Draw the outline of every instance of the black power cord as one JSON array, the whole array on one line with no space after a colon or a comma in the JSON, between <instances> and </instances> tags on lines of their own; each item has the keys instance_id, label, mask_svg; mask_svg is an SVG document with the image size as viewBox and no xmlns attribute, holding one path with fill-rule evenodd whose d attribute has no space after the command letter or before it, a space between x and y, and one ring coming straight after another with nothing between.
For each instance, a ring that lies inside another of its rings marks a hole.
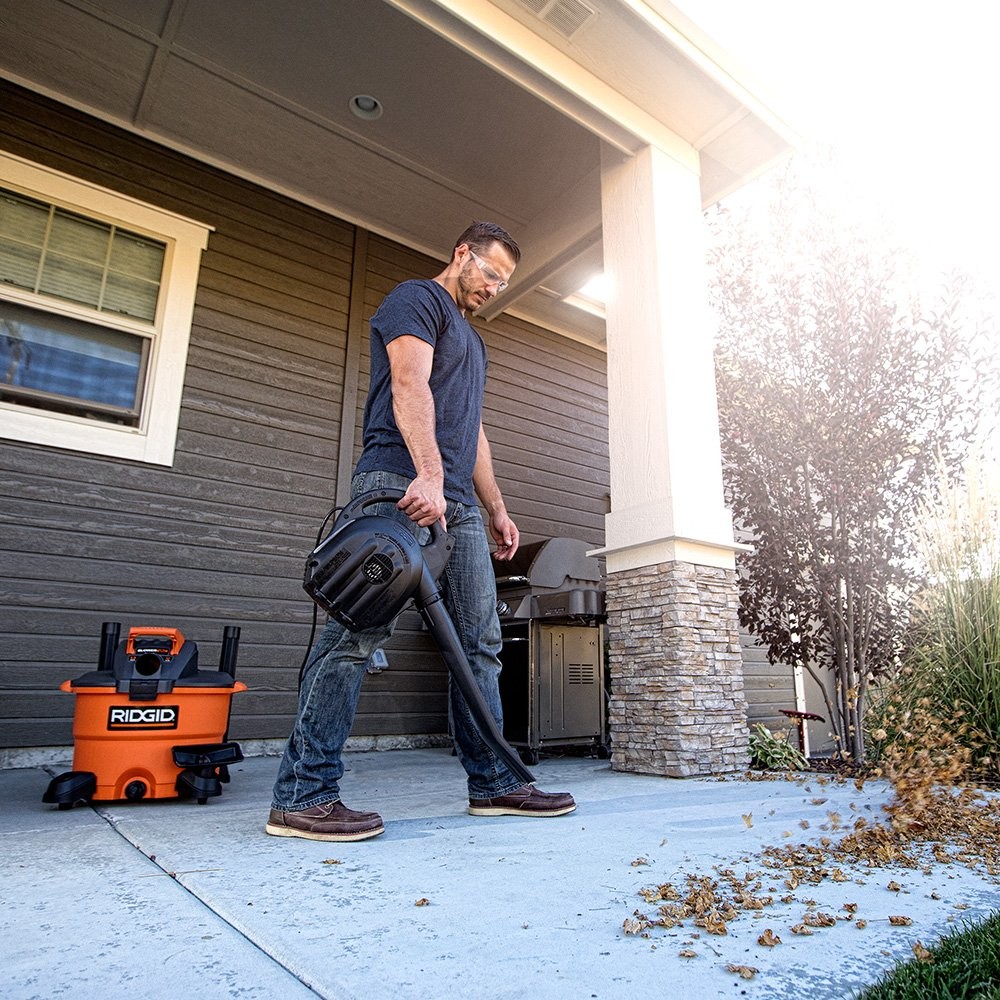
<instances>
[{"instance_id":1,"label":"black power cord","mask_svg":"<svg viewBox=\"0 0 1000 1000\"><path fill-rule=\"evenodd\" d=\"M299 669L297 686L300 690L304 673L313 644L317 628L319 607L313 601L311 629L304 656ZM322 521L316 537L314 548L319 546L325 535L328 523L343 510L343 506L334 506L327 513Z\"/></svg>"}]
</instances>

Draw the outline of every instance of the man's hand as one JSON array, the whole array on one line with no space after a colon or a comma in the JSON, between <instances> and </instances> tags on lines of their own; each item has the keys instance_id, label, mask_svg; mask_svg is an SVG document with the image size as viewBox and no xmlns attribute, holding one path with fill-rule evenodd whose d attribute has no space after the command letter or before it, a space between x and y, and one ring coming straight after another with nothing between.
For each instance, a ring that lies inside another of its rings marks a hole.
<instances>
[{"instance_id":1,"label":"man's hand","mask_svg":"<svg viewBox=\"0 0 1000 1000\"><path fill-rule=\"evenodd\" d=\"M420 526L428 527L438 521L446 528L445 514L446 503L443 491L443 482L436 478L422 477L418 475L409 485L403 498L397 503L397 507Z\"/></svg>"},{"instance_id":2,"label":"man's hand","mask_svg":"<svg viewBox=\"0 0 1000 1000\"><path fill-rule=\"evenodd\" d=\"M519 532L517 527L503 508L490 516L489 531L491 536L496 544L495 559L499 561L509 561L517 551L519 543Z\"/></svg>"}]
</instances>

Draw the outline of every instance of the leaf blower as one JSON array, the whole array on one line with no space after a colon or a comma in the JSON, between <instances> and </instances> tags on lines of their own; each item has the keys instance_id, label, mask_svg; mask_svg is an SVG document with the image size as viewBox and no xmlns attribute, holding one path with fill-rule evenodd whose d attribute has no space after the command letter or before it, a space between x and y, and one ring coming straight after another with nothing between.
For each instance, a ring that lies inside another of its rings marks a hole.
<instances>
[{"instance_id":1,"label":"leaf blower","mask_svg":"<svg viewBox=\"0 0 1000 1000\"><path fill-rule=\"evenodd\" d=\"M405 494L398 490L377 490L360 495L345 506L329 534L307 557L303 587L316 604L353 633L393 622L411 598L437 644L452 679L464 697L480 737L504 764L526 784L535 780L512 747L504 739L474 677L436 582L443 572L455 543L438 522L431 527L430 543L422 547L405 525L390 517L363 512L373 504L398 501Z\"/></svg>"}]
</instances>

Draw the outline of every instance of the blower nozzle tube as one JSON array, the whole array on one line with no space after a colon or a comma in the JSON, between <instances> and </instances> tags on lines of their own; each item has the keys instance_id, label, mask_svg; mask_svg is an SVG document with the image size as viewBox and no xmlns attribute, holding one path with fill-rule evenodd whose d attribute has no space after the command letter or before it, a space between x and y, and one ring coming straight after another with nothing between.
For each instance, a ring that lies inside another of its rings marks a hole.
<instances>
[{"instance_id":1,"label":"blower nozzle tube","mask_svg":"<svg viewBox=\"0 0 1000 1000\"><path fill-rule=\"evenodd\" d=\"M425 568L415 602L420 613L436 641L445 664L463 696L471 714L480 738L507 767L512 773L526 783L535 782L534 777L502 735L476 681L463 650L453 623L444 608L440 593L429 571Z\"/></svg>"}]
</instances>

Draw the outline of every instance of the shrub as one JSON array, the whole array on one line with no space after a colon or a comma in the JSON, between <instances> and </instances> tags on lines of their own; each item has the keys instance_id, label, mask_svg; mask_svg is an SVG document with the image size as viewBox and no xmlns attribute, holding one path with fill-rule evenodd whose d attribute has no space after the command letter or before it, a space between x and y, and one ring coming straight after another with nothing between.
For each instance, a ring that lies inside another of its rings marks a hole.
<instances>
[{"instance_id":1,"label":"shrub","mask_svg":"<svg viewBox=\"0 0 1000 1000\"><path fill-rule=\"evenodd\" d=\"M1000 479L991 481L982 461L967 465L965 485L958 487L940 475L933 498L924 507L918 546L928 574L928 584L912 603L910 629L901 667L894 676L883 678L871 693L866 719L869 759L878 764L906 747L942 757L958 754L971 773L993 780L1000 778L1000 636Z\"/></svg>"},{"instance_id":2,"label":"shrub","mask_svg":"<svg viewBox=\"0 0 1000 1000\"><path fill-rule=\"evenodd\" d=\"M768 770L805 770L808 765L803 755L783 737L775 735L762 724L758 723L751 730L750 743L751 767Z\"/></svg>"}]
</instances>

